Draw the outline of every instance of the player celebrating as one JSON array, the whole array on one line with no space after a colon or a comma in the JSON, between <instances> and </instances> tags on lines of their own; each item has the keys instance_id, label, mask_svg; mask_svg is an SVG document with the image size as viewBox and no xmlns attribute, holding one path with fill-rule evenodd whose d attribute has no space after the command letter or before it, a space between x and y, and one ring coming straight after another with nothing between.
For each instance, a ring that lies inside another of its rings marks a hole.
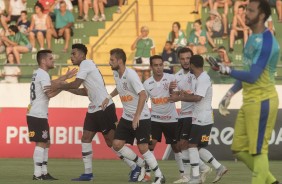
<instances>
[{"instance_id":1,"label":"player celebrating","mask_svg":"<svg viewBox=\"0 0 282 184\"><path fill-rule=\"evenodd\" d=\"M148 95L151 99L151 127L152 141L152 145L149 146L151 151L153 151L157 143L157 142L161 142L162 134L163 132L166 139L166 144L170 144L175 155L175 159L178 165L180 173L183 173L184 171L180 149L177 145L176 135L176 131L178 124L178 114L176 110L175 103L171 103L167 100L170 95L169 85L171 81L175 81L175 76L167 73L163 73L164 68L163 61L162 57L158 55L153 55L155 56L150 57L150 66L153 73L153 76L152 76L144 82L144 87Z\"/></svg>"},{"instance_id":2,"label":"player celebrating","mask_svg":"<svg viewBox=\"0 0 282 184\"><path fill-rule=\"evenodd\" d=\"M219 112L224 115L228 114L227 106L228 106L232 96L240 90L243 89L243 104L238 113L238 115L235 123L233 141L231 148L237 158L243 161L248 168L253 172L252 177L252 184L279 183L269 171L268 150L268 142L270 139L272 131L275 125L278 109L279 102L274 80L276 67L279 57L279 51L280 49L277 41L268 29L265 28L264 23L271 14L271 9L267 1L263 0L250 0L246 10L246 25L251 29L253 33L249 38L245 46L243 56L243 63L245 70L241 71L229 68L228 66L222 65L220 67L220 72L229 75L237 80L221 101L219 105Z\"/></svg>"},{"instance_id":3,"label":"player celebrating","mask_svg":"<svg viewBox=\"0 0 282 184\"><path fill-rule=\"evenodd\" d=\"M30 141L36 143L33 156L34 164L34 171L33 180L58 180L52 176L47 172L48 155L50 144L50 137L48 119L48 111L49 99L59 94L60 90L54 91L46 90L42 90L46 87L51 85L51 81L48 72L49 70L54 68L54 59L51 50L42 50L37 53L37 60L39 68L33 73L32 81L30 87L30 103L28 107L27 116L27 121L29 133L29 137ZM57 81L63 81L67 79L73 77L77 70L67 71L66 75L60 77Z\"/></svg>"},{"instance_id":4,"label":"player celebrating","mask_svg":"<svg viewBox=\"0 0 282 184\"><path fill-rule=\"evenodd\" d=\"M61 82L52 84L52 88L57 89L63 89L77 95L88 96L90 103L88 107L88 111L84 121L83 134L81 139L82 143L82 153L85 170L83 174L80 175L80 177L72 179L74 181L88 181L93 180L92 165L92 155L93 157L92 140L98 131L102 133L108 147L112 148L112 143L116 126L117 118L115 110L115 106L112 100L102 109L101 106L102 102L108 95L104 82L103 78L99 70L92 60L86 59L87 49L85 45L81 44L73 44L71 54L71 60L73 64L79 66L79 70L76 77L75 81L68 83ZM131 166L132 170L130 177L130 180L136 182L141 170L135 163L126 159L123 159L127 164ZM122 156L119 153L115 152L118 156ZM83 84L84 88L78 88Z\"/></svg>"},{"instance_id":5,"label":"player celebrating","mask_svg":"<svg viewBox=\"0 0 282 184\"><path fill-rule=\"evenodd\" d=\"M190 127L190 132L189 130L185 133L189 135L188 140L189 140L187 153L189 154L190 162L192 169L192 178L188 182L188 184L195 184L202 183L202 179L200 177L200 172L199 168L200 162L200 154L202 159L206 161L210 161L217 169L217 176L221 176L218 179L218 177L212 182L216 182L228 171L224 166L217 162L209 151L203 148L208 145L210 132L213 124L213 114L211 105L212 95L212 86L209 75L203 70L204 61L200 55L192 55L190 62L190 71L196 78L195 88L193 89L192 93L183 92L178 96L171 96L168 100L173 101L195 102L192 114L192 124Z\"/></svg>"},{"instance_id":6,"label":"player celebrating","mask_svg":"<svg viewBox=\"0 0 282 184\"><path fill-rule=\"evenodd\" d=\"M113 71L114 69L114 78L117 86L115 90L110 94L109 98L105 99L102 105L103 107L107 105L109 101L109 99L119 94L121 101L123 105L123 113L116 130L115 137L113 144L113 148L117 151L123 156L127 158L136 162L140 166L144 167L144 160L149 166L155 173L155 180L152 184L158 184L165 183L165 179L159 167L154 155L149 151L148 144L150 140L151 126L150 116L150 112L148 107L146 103L147 96L144 88L140 80L140 79L135 71L125 66L126 60L126 53L121 49L117 48L110 51L110 64ZM140 153L143 155L144 159L138 158L138 157L129 147L125 146L125 143L133 144L134 138L138 139L137 140L137 145Z\"/></svg>"}]
</instances>

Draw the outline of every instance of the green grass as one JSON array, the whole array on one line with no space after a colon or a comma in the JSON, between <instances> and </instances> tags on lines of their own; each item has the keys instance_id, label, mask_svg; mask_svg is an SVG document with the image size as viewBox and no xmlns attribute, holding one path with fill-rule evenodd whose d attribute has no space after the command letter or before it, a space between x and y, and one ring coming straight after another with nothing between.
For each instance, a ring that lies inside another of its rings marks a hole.
<instances>
[{"instance_id":1,"label":"green grass","mask_svg":"<svg viewBox=\"0 0 282 184\"><path fill-rule=\"evenodd\" d=\"M0 184L10 184L19 183L23 184L38 183L38 181L32 181L33 167L33 162L31 158L29 159L0 159ZM118 184L122 184L127 183L128 177L129 169L122 161L118 160L94 160L93 163L94 174L95 176L94 182L77 182L80 183L111 184L113 183ZM71 183L69 179L79 176L83 171L83 165L82 160L78 159L50 159L48 163L48 169L51 174L60 179L57 181L53 181L50 183L57 184L66 184ZM224 184L246 184L251 183L251 173L241 162L226 161L221 162L228 167L229 171L222 179L219 183ZM175 161L159 161L159 165L161 169L166 177L166 183L172 183L177 179L179 175L177 169ZM272 173L276 176L278 180L282 181L281 170L282 161L270 161L270 166ZM214 170L213 173L208 176L206 183L211 183L215 175ZM43 181L39 183L48 183Z\"/></svg>"}]
</instances>

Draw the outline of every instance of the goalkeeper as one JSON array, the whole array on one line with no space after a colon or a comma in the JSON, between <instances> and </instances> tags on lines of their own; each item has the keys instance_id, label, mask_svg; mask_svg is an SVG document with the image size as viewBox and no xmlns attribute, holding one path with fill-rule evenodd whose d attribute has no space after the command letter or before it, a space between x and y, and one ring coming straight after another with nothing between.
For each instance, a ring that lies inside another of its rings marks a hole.
<instances>
[{"instance_id":1,"label":"goalkeeper","mask_svg":"<svg viewBox=\"0 0 282 184\"><path fill-rule=\"evenodd\" d=\"M243 58L243 62L244 70L242 71L232 69L228 66L219 64L219 72L223 74L231 76L237 80L223 98L219 105L219 112L223 115L229 114L227 108L229 104L231 97L240 90L243 89L243 104L238 113L234 129L233 143L231 148L236 157L240 160L244 162L247 167L253 172L252 177L252 184L277 184L279 183L269 171L268 152L268 142L271 138L271 134L275 124L279 105L278 96L275 86L274 76L279 56L279 46L277 41L270 31L264 27L264 23L271 14L271 10L267 1L263 0L250 0L246 13L246 25L249 26L253 33L249 38L244 49Z\"/></svg>"}]
</instances>

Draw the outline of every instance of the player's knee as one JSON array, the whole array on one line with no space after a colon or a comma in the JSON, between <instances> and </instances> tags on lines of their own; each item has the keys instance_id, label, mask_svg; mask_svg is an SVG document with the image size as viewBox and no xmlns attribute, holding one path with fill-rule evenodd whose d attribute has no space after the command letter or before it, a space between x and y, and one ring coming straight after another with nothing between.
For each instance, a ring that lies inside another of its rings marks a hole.
<instances>
[{"instance_id":1,"label":"player's knee","mask_svg":"<svg viewBox=\"0 0 282 184\"><path fill-rule=\"evenodd\" d=\"M114 140L112 144L112 146L115 151L119 151L124 145L119 142L120 141Z\"/></svg>"}]
</instances>

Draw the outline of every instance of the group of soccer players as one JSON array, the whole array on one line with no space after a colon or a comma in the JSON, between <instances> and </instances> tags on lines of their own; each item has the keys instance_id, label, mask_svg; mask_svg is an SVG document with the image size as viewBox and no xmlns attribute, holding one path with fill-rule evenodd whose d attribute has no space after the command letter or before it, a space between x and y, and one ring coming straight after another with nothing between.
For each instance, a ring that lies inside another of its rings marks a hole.
<instances>
[{"instance_id":1,"label":"group of soccer players","mask_svg":"<svg viewBox=\"0 0 282 184\"><path fill-rule=\"evenodd\" d=\"M74 69L52 82L47 72L54 67L54 61L51 50L44 50L37 52L37 60L39 67L33 75L30 90L30 96L31 102L28 109L27 118L30 140L36 143L33 157L34 161L34 180L54 180L47 170L49 142L48 107L49 98L53 97L63 90L68 91L77 95L88 96L90 102L84 122L82 141L82 154L85 170L78 178L71 179L75 181L88 181L93 180L92 162L92 140L97 132L101 132L109 148L131 168L129 180L133 182L150 180L150 171L154 171L155 177L153 184L165 183L165 178L153 153L156 143L160 141L163 133L167 144L171 144L181 176L175 183L199 184L204 182L207 174L212 170L203 161L210 163L216 170L216 176L213 182L218 182L228 169L219 163L205 147L207 146L211 129L213 124L213 114L211 105L212 95L212 86L210 78L203 69L204 59L198 55L194 55L190 49L186 48L179 49L178 56L182 69L174 75L163 73L163 61L161 56L155 55L150 58L150 64L153 75L142 84L136 72L126 66L126 53L120 48L110 50L110 65L114 73L116 88L109 95L106 90L102 75L92 60L86 59L87 49L83 44L72 44L71 59L72 63L79 66L79 70ZM264 22L271 13L269 4L263 0L250 0L246 15L246 24L252 29L253 33L245 46L243 64L247 68L243 71L236 70L224 65L220 65L219 72L238 79L221 101L219 108L220 112L226 114L231 97L237 92L243 88L243 105L239 112L236 122L232 149L236 157L243 161L253 173L252 178L252 184L275 184L279 183L269 171L267 152L269 139L275 123L278 106L278 99L274 84L274 74L279 54L279 46L274 36L264 26ZM123 106L123 114L118 124L112 97L119 95ZM132 144L136 138L138 148L143 158L138 157L125 143ZM178 116L174 102L181 101L181 109ZM151 100L151 113L146 102L149 96ZM74 82L68 83L64 81L76 75Z\"/></svg>"}]
</instances>

